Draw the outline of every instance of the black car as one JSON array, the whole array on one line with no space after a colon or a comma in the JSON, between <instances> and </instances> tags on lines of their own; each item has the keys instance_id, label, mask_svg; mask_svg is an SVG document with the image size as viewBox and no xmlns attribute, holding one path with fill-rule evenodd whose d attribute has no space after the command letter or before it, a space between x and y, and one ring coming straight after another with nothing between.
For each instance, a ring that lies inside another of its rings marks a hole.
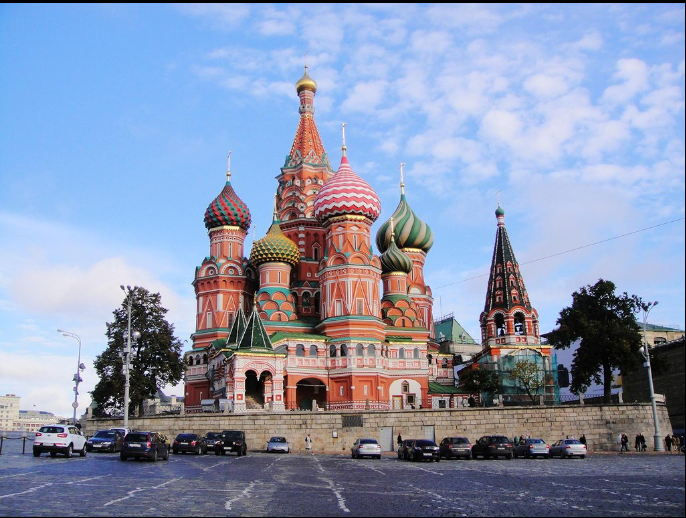
<instances>
[{"instance_id":1,"label":"black car","mask_svg":"<svg viewBox=\"0 0 686 518\"><path fill-rule=\"evenodd\" d=\"M86 445L86 450L89 452L98 451L115 453L121 450L124 441L124 437L118 430L98 430L92 437L87 440Z\"/></svg>"},{"instance_id":2,"label":"black car","mask_svg":"<svg viewBox=\"0 0 686 518\"><path fill-rule=\"evenodd\" d=\"M472 457L476 459L479 455L485 459L496 458L502 456L509 460L511 460L513 456L513 443L508 437L500 435L487 435L480 438L472 447Z\"/></svg>"},{"instance_id":3,"label":"black car","mask_svg":"<svg viewBox=\"0 0 686 518\"><path fill-rule=\"evenodd\" d=\"M154 461L159 459L168 460L169 456L169 449L163 437L158 432L144 432L137 431L128 433L125 438L120 454L120 459L124 461L131 457L134 458L145 458Z\"/></svg>"},{"instance_id":4,"label":"black car","mask_svg":"<svg viewBox=\"0 0 686 518\"><path fill-rule=\"evenodd\" d=\"M215 451L215 443L221 439L221 432L207 432L203 438L206 444L207 451Z\"/></svg>"},{"instance_id":5,"label":"black car","mask_svg":"<svg viewBox=\"0 0 686 518\"><path fill-rule=\"evenodd\" d=\"M196 434L182 434L177 435L172 445L172 450L174 454L190 452L197 454L207 454L207 445L204 438Z\"/></svg>"},{"instance_id":6,"label":"black car","mask_svg":"<svg viewBox=\"0 0 686 518\"><path fill-rule=\"evenodd\" d=\"M407 460L409 459L409 452L411 451L413 443L414 443L415 439L404 439L398 446L397 451L398 459L402 459Z\"/></svg>"},{"instance_id":7,"label":"black car","mask_svg":"<svg viewBox=\"0 0 686 518\"><path fill-rule=\"evenodd\" d=\"M247 446L244 432L240 431L231 430L221 432L221 438L215 444L215 455L225 455L228 453L234 452L239 456L243 456L247 454Z\"/></svg>"},{"instance_id":8,"label":"black car","mask_svg":"<svg viewBox=\"0 0 686 518\"><path fill-rule=\"evenodd\" d=\"M418 439L413 441L410 448L408 447L407 455L405 458L412 461L426 460L440 462L440 447L433 441L425 439Z\"/></svg>"},{"instance_id":9,"label":"black car","mask_svg":"<svg viewBox=\"0 0 686 518\"><path fill-rule=\"evenodd\" d=\"M459 459L460 458L471 459L471 444L468 438L464 437L446 437L441 442L439 446L440 450L440 457L448 459L455 458Z\"/></svg>"}]
</instances>

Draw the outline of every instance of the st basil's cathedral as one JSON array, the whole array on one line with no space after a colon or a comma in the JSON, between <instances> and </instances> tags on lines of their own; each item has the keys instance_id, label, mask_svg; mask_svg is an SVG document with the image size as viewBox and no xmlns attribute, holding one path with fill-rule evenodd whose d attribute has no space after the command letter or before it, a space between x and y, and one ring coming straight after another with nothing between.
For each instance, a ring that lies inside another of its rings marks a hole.
<instances>
[{"instance_id":1,"label":"st basil's cathedral","mask_svg":"<svg viewBox=\"0 0 686 518\"><path fill-rule=\"evenodd\" d=\"M464 403L467 397L455 384L459 356L444 341L444 333L436 333L432 293L424 278L424 266L435 238L431 229L411 208L405 196L401 164L400 198L397 208L372 237L372 226L383 212L377 192L349 165L344 130L340 164L334 172L314 119L317 85L306 71L296 85L300 117L292 145L278 176L271 225L265 236L254 242L248 257L244 246L252 215L231 184L230 158L224 187L207 208L204 219L210 242L210 253L196 269L193 283L197 299L196 324L192 350L185 352L185 410L190 413L206 410L249 411L452 408ZM481 316L482 344L480 348L463 330L462 339L478 349L470 363L493 369L523 355L550 371L550 348L541 344L536 311L531 305L504 226L504 212L499 205L496 214L498 227L485 307ZM380 254L375 256L373 242Z\"/></svg>"}]
</instances>

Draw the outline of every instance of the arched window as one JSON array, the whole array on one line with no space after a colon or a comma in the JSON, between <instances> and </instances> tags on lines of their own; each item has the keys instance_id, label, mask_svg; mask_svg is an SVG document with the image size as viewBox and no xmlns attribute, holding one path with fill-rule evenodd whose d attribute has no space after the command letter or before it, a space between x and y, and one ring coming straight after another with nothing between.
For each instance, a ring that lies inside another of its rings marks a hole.
<instances>
[{"instance_id":1,"label":"arched window","mask_svg":"<svg viewBox=\"0 0 686 518\"><path fill-rule=\"evenodd\" d=\"M442 363L442 368L448 368L448 360L447 358L443 358Z\"/></svg>"},{"instance_id":2,"label":"arched window","mask_svg":"<svg viewBox=\"0 0 686 518\"><path fill-rule=\"evenodd\" d=\"M200 355L196 355L195 358L195 363L196 365L200 365L201 361Z\"/></svg>"},{"instance_id":3,"label":"arched window","mask_svg":"<svg viewBox=\"0 0 686 518\"><path fill-rule=\"evenodd\" d=\"M310 305L310 293L308 292L304 292L302 296L302 303L303 307L309 307Z\"/></svg>"},{"instance_id":4,"label":"arched window","mask_svg":"<svg viewBox=\"0 0 686 518\"><path fill-rule=\"evenodd\" d=\"M208 356L209 355L205 354L203 356L203 364L207 364L208 362Z\"/></svg>"},{"instance_id":5,"label":"arched window","mask_svg":"<svg viewBox=\"0 0 686 518\"><path fill-rule=\"evenodd\" d=\"M402 392L405 393L409 393L409 383L405 381L406 382L403 382L401 386L402 386Z\"/></svg>"},{"instance_id":6,"label":"arched window","mask_svg":"<svg viewBox=\"0 0 686 518\"><path fill-rule=\"evenodd\" d=\"M516 313L514 319L514 329L516 335L522 335L526 334L526 330L525 319L524 315L521 313Z\"/></svg>"},{"instance_id":7,"label":"arched window","mask_svg":"<svg viewBox=\"0 0 686 518\"><path fill-rule=\"evenodd\" d=\"M340 353L341 357L348 356L348 349L346 344L342 344L341 346Z\"/></svg>"},{"instance_id":8,"label":"arched window","mask_svg":"<svg viewBox=\"0 0 686 518\"><path fill-rule=\"evenodd\" d=\"M501 336L505 335L506 330L504 317L502 313L497 313L494 318L496 327L496 336Z\"/></svg>"},{"instance_id":9,"label":"arched window","mask_svg":"<svg viewBox=\"0 0 686 518\"><path fill-rule=\"evenodd\" d=\"M315 311L319 311L320 305L320 293L319 291L315 293Z\"/></svg>"},{"instance_id":10,"label":"arched window","mask_svg":"<svg viewBox=\"0 0 686 518\"><path fill-rule=\"evenodd\" d=\"M332 344L330 347L330 357L336 357L337 355L336 346Z\"/></svg>"},{"instance_id":11,"label":"arched window","mask_svg":"<svg viewBox=\"0 0 686 518\"><path fill-rule=\"evenodd\" d=\"M189 357L188 355L187 362L188 360L188 365L191 366L193 365L193 357L191 354Z\"/></svg>"},{"instance_id":12,"label":"arched window","mask_svg":"<svg viewBox=\"0 0 686 518\"><path fill-rule=\"evenodd\" d=\"M420 352L419 348L415 348L413 352L413 358L415 359L419 359L420 357Z\"/></svg>"},{"instance_id":13,"label":"arched window","mask_svg":"<svg viewBox=\"0 0 686 518\"><path fill-rule=\"evenodd\" d=\"M359 358L360 357L364 356L364 346L361 344L357 344L356 350L356 354Z\"/></svg>"},{"instance_id":14,"label":"arched window","mask_svg":"<svg viewBox=\"0 0 686 518\"><path fill-rule=\"evenodd\" d=\"M375 356L375 347L373 344L369 344L367 348L367 355L372 357Z\"/></svg>"},{"instance_id":15,"label":"arched window","mask_svg":"<svg viewBox=\"0 0 686 518\"><path fill-rule=\"evenodd\" d=\"M309 351L309 356L314 357L318 356L317 355L317 348L315 345L311 345Z\"/></svg>"},{"instance_id":16,"label":"arched window","mask_svg":"<svg viewBox=\"0 0 686 518\"><path fill-rule=\"evenodd\" d=\"M296 347L296 356L303 357L305 356L305 352L304 345L300 344L299 343Z\"/></svg>"},{"instance_id":17,"label":"arched window","mask_svg":"<svg viewBox=\"0 0 686 518\"><path fill-rule=\"evenodd\" d=\"M401 359L405 359L405 350L402 348L400 348L398 352L398 358Z\"/></svg>"}]
</instances>

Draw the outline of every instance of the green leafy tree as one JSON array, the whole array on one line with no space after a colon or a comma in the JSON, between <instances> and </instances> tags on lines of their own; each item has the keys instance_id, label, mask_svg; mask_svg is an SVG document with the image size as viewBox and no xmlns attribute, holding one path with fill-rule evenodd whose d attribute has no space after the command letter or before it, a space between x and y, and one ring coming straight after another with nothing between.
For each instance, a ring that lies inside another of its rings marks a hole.
<instances>
[{"instance_id":1,"label":"green leafy tree","mask_svg":"<svg viewBox=\"0 0 686 518\"><path fill-rule=\"evenodd\" d=\"M536 363L528 360L518 360L508 374L515 380L516 384L524 389L533 403L535 399L540 390L546 386L548 379Z\"/></svg>"},{"instance_id":2,"label":"green leafy tree","mask_svg":"<svg viewBox=\"0 0 686 518\"><path fill-rule=\"evenodd\" d=\"M157 394L158 389L168 384L176 384L181 380L184 369L181 341L174 336L174 326L164 318L168 310L161 306L161 297L159 293L153 294L141 287L134 287L130 292L131 302L131 333L140 332L140 339L131 342L132 359L129 378L130 396L129 416L136 408L139 416L143 414L143 402ZM101 355L97 356L94 365L100 379L91 394L97 406L97 415L115 415L123 413L125 377L123 370L123 353L126 349L128 330L128 299L125 298L121 307L113 311L114 321L106 324L107 328L108 347Z\"/></svg>"},{"instance_id":3,"label":"green leafy tree","mask_svg":"<svg viewBox=\"0 0 686 518\"><path fill-rule=\"evenodd\" d=\"M478 367L474 368L465 368L459 372L459 385L465 390L471 393L478 394L482 401L482 394L487 392L495 394L500 387L500 380L498 374L491 370Z\"/></svg>"},{"instance_id":4,"label":"green leafy tree","mask_svg":"<svg viewBox=\"0 0 686 518\"><path fill-rule=\"evenodd\" d=\"M644 304L640 298L634 295L629 296L626 292L619 296L615 294L615 283L601 279L594 285L584 287L572 294L572 305L562 310L557 321L558 328L546 335L550 345L557 349L567 349L575 343L579 342L571 367L572 381L570 388L573 393L578 394L586 391L593 382L604 387L604 403L610 403L613 371L618 370L623 373L633 370L644 361L640 351L642 342L641 327L636 321L635 314L643 308Z\"/></svg>"}]
</instances>

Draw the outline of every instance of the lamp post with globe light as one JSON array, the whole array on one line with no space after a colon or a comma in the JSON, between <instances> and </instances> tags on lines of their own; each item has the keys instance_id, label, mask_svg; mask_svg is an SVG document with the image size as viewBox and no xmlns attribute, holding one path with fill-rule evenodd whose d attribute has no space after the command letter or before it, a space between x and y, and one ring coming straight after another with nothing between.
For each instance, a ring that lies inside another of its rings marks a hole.
<instances>
[{"instance_id":1,"label":"lamp post with globe light","mask_svg":"<svg viewBox=\"0 0 686 518\"><path fill-rule=\"evenodd\" d=\"M72 404L73 410L73 423L76 427L76 417L78 405L78 387L81 381L83 381L80 375L81 371L85 370L85 365L81 363L80 356L81 358L81 341L79 336L75 334L61 329L57 329L57 332L59 332L66 336L74 338L79 342L79 348L76 373L73 378L75 384L74 388L75 398Z\"/></svg>"},{"instance_id":2,"label":"lamp post with globe light","mask_svg":"<svg viewBox=\"0 0 686 518\"><path fill-rule=\"evenodd\" d=\"M131 341L137 341L141 336L138 331L134 331L133 336L131 330L131 316L133 291L130 285L125 287L121 284L120 288L125 292L127 297L128 313L127 339L126 348L123 354L125 380L124 397L124 413L123 424L124 428L128 428L129 406L130 366L132 353L131 348Z\"/></svg>"},{"instance_id":3,"label":"lamp post with globe light","mask_svg":"<svg viewBox=\"0 0 686 518\"><path fill-rule=\"evenodd\" d=\"M659 301L653 301L642 306L643 318L643 332L644 336L643 353L645 360L644 366L647 368L649 391L651 402L654 426L654 451L664 451L658 420L656 402L656 397L654 389L650 358L647 338L646 325L647 317L651 309L658 305Z\"/></svg>"}]
</instances>

